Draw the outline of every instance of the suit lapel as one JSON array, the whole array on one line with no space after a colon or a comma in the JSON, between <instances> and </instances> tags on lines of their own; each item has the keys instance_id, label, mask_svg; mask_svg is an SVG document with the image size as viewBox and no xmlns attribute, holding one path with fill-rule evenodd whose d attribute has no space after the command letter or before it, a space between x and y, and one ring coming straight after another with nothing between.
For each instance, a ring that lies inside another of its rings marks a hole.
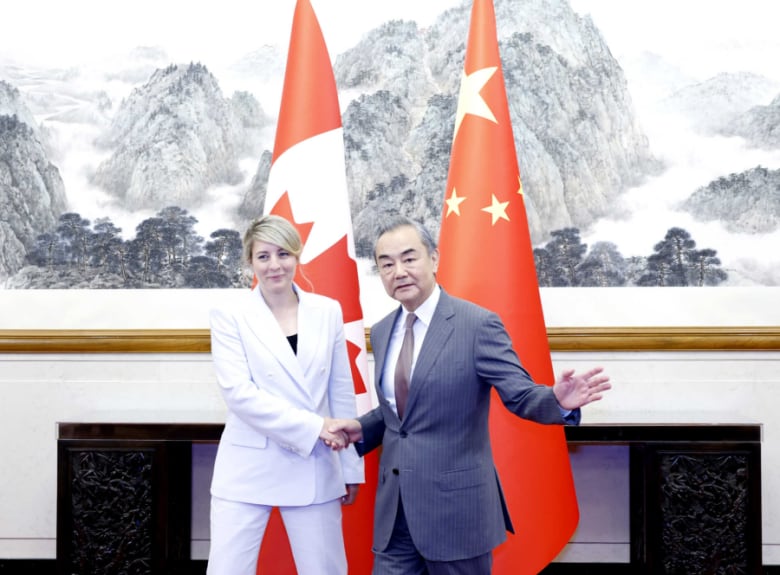
<instances>
[{"instance_id":1,"label":"suit lapel","mask_svg":"<svg viewBox=\"0 0 780 575\"><path fill-rule=\"evenodd\" d=\"M401 312L400 306L395 312L389 314L372 327L371 332L371 344L373 352L375 364L375 384L377 391L378 397L384 397L382 390L382 376L388 348L394 325L398 316Z\"/></svg>"},{"instance_id":2,"label":"suit lapel","mask_svg":"<svg viewBox=\"0 0 780 575\"><path fill-rule=\"evenodd\" d=\"M450 321L454 314L450 297L442 290L439 301L428 328L417 359L412 376L406 410L407 418L412 414L416 398L422 390L427 375L435 363L440 353L452 335L454 329ZM382 376L384 372L384 366L393 328L401 311L400 307L393 313L389 314L371 328L371 344L374 356L375 366L375 384L378 396L384 400Z\"/></svg>"},{"instance_id":3,"label":"suit lapel","mask_svg":"<svg viewBox=\"0 0 780 575\"><path fill-rule=\"evenodd\" d=\"M313 305L309 295L302 290L298 290L299 297L298 322L298 344L297 359L303 374L308 373L317 355L317 351L323 340L328 338L328 327L326 323L326 316L320 308Z\"/></svg>"},{"instance_id":4,"label":"suit lapel","mask_svg":"<svg viewBox=\"0 0 780 575\"><path fill-rule=\"evenodd\" d=\"M265 347L270 355L277 361L289 376L290 380L302 389L309 395L309 390L305 389L304 382L304 372L297 357L271 311L268 307L259 291L259 287L255 287L251 293L250 304L247 308L246 323L261 345ZM299 309L299 319L301 314ZM301 326L299 321L299 331Z\"/></svg>"},{"instance_id":5,"label":"suit lapel","mask_svg":"<svg viewBox=\"0 0 780 575\"><path fill-rule=\"evenodd\" d=\"M414 368L407 401L406 413L411 414L416 398L422 391L428 374L453 333L454 328L450 319L455 315L448 295L442 290L440 298L429 325Z\"/></svg>"}]
</instances>

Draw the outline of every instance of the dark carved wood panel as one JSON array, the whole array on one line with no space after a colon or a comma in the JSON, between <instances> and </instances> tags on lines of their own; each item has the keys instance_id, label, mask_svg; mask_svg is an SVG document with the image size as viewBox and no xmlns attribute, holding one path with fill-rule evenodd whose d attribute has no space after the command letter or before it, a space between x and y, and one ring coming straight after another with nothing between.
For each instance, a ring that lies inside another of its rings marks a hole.
<instances>
[{"instance_id":1,"label":"dark carved wood panel","mask_svg":"<svg viewBox=\"0 0 780 575\"><path fill-rule=\"evenodd\" d=\"M709 425L693 424L625 425L611 424L564 428L569 444L629 445L631 563L605 566L553 564L544 573L660 575L757 575L762 573L761 560L760 425ZM192 574L193 563L189 557L190 538L192 442L217 442L223 429L221 424L60 423L59 432L57 555L60 575L160 573L167 575ZM126 532L140 539L131 545L125 542ZM122 567L111 564L112 557L122 561Z\"/></svg>"},{"instance_id":2,"label":"dark carved wood panel","mask_svg":"<svg viewBox=\"0 0 780 575\"><path fill-rule=\"evenodd\" d=\"M658 492L660 520L659 563L661 573L680 574L747 575L753 572L748 554L748 536L751 531L749 512L749 461L747 453L659 453L659 472L660 483Z\"/></svg>"},{"instance_id":3,"label":"dark carved wood panel","mask_svg":"<svg viewBox=\"0 0 780 575\"><path fill-rule=\"evenodd\" d=\"M756 442L703 442L653 443L633 447L632 502L632 560L643 569L639 573L650 575L757 575L762 573L760 477L760 444Z\"/></svg>"},{"instance_id":4,"label":"dark carved wood panel","mask_svg":"<svg viewBox=\"0 0 780 575\"><path fill-rule=\"evenodd\" d=\"M71 574L89 574L93 573L138 575L152 573L153 513L153 452L148 450L74 451L69 452L72 484L69 506L71 510L70 551L67 568Z\"/></svg>"},{"instance_id":5,"label":"dark carved wood panel","mask_svg":"<svg viewBox=\"0 0 780 575\"><path fill-rule=\"evenodd\" d=\"M191 503L191 441L142 440L135 438L126 439L107 433L104 439L59 439L58 447L57 562L60 575L138 575L155 574L176 575L189 572Z\"/></svg>"}]
</instances>

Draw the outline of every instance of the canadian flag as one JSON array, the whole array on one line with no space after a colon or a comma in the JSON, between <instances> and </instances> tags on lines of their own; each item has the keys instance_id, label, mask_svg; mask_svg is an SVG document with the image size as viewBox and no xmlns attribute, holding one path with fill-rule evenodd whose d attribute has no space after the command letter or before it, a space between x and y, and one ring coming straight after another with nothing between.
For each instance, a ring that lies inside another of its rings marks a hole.
<instances>
[{"instance_id":1,"label":"canadian flag","mask_svg":"<svg viewBox=\"0 0 780 575\"><path fill-rule=\"evenodd\" d=\"M437 279L448 292L499 313L522 363L537 383L553 384L554 377L526 214L525 206L497 40L495 14L492 0L474 0L458 103L440 235L440 263ZM493 553L495 575L536 575L563 549L578 524L579 514L564 432L561 426L544 426L519 419L508 412L494 393L494 406L490 414L491 437L495 460L516 532Z\"/></svg>"},{"instance_id":2,"label":"canadian flag","mask_svg":"<svg viewBox=\"0 0 780 575\"><path fill-rule=\"evenodd\" d=\"M377 404L373 387L368 385L368 372L366 342L346 178L343 132L337 89L329 54L316 16L309 0L297 0L294 14L281 102L265 202L265 212L282 216L292 222L301 235L304 245L295 281L302 289L328 296L339 301L343 312L346 336L359 413L367 411ZM377 479L376 456L365 457L366 484L361 487L355 504L343 507L343 528L350 574L370 574L373 560L371 549L374 499ZM275 513L268 527L261 551L259 563L267 573L283 574L296 572L281 519Z\"/></svg>"}]
</instances>

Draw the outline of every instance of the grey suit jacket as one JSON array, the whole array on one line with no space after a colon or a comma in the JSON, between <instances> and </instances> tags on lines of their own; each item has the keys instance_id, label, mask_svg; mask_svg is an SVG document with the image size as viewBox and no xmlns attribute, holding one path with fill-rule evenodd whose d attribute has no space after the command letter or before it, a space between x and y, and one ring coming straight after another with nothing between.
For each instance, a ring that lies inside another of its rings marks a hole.
<instances>
[{"instance_id":1,"label":"grey suit jacket","mask_svg":"<svg viewBox=\"0 0 780 575\"><path fill-rule=\"evenodd\" d=\"M520 417L544 424L564 424L561 412L551 387L534 383L521 365L502 322L496 314L466 301L448 295L443 290L416 361L407 402L405 419L401 422L383 395L381 379L392 329L400 308L379 321L370 331L375 363L375 379L380 406L359 418L363 428L363 441L357 450L363 454L382 444L374 521L374 552L384 551L390 541L400 495L411 535L418 550L426 559L438 561L460 560L487 553L506 539L506 531L512 528L491 452L488 424L491 388L495 388L506 408Z\"/></svg>"}]
</instances>

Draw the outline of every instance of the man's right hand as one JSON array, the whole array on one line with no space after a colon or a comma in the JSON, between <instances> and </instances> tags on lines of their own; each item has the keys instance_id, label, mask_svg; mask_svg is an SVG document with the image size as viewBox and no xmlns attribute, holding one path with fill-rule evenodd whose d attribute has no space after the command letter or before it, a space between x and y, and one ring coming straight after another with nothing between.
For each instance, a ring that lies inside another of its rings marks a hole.
<instances>
[{"instance_id":1,"label":"man's right hand","mask_svg":"<svg viewBox=\"0 0 780 575\"><path fill-rule=\"evenodd\" d=\"M354 443L362 440L363 436L361 423L355 419L332 419L329 421L328 432L334 434L345 433L349 439L349 443Z\"/></svg>"},{"instance_id":2,"label":"man's right hand","mask_svg":"<svg viewBox=\"0 0 780 575\"><path fill-rule=\"evenodd\" d=\"M324 419L322 428L320 432L320 439L329 447L334 451L338 451L344 449L350 445L349 437L347 433L343 431L337 431L333 432L329 430L334 424L336 422L343 421L325 417Z\"/></svg>"}]
</instances>

